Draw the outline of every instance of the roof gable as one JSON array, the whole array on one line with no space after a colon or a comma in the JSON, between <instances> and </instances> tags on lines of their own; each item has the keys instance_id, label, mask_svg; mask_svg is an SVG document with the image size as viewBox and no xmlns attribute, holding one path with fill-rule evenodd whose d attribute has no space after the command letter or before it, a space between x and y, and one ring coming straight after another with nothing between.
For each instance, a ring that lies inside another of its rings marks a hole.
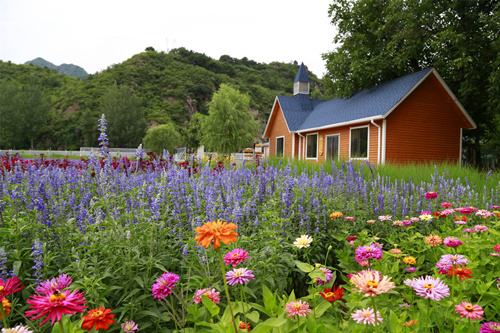
<instances>
[{"instance_id":1,"label":"roof gable","mask_svg":"<svg viewBox=\"0 0 500 333\"><path fill-rule=\"evenodd\" d=\"M278 102L290 132L301 132L338 126L346 124L385 118L423 82L430 74L434 74L474 129L476 127L475 123L437 72L431 68L427 68L420 71L386 82L372 88L360 91L349 98L342 98L327 100L312 100L308 95L300 94L292 96L277 96L275 103ZM267 132L268 121L265 133Z\"/></svg>"}]
</instances>

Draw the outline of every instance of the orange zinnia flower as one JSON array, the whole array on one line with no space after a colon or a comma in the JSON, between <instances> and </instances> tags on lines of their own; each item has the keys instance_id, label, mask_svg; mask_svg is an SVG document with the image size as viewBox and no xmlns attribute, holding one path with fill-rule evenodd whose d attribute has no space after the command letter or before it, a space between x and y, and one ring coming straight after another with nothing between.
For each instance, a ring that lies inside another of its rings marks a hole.
<instances>
[{"instance_id":1,"label":"orange zinnia flower","mask_svg":"<svg viewBox=\"0 0 500 333\"><path fill-rule=\"evenodd\" d=\"M87 315L83 316L82 329L89 331L93 329L97 330L107 330L115 322L114 318L115 314L111 313L111 309L107 309L102 306L98 308L90 310Z\"/></svg>"},{"instance_id":2,"label":"orange zinnia flower","mask_svg":"<svg viewBox=\"0 0 500 333\"><path fill-rule=\"evenodd\" d=\"M461 280L469 279L472 278L472 270L471 270L466 267L454 267L452 266L446 273L449 277L456 276Z\"/></svg>"},{"instance_id":3,"label":"orange zinnia flower","mask_svg":"<svg viewBox=\"0 0 500 333\"><path fill-rule=\"evenodd\" d=\"M3 312L5 313L6 317L8 317L11 311L11 305L10 301L6 298L3 298L1 304L2 302ZM0 320L3 319L2 316L1 312L0 315Z\"/></svg>"},{"instance_id":4,"label":"orange zinnia flower","mask_svg":"<svg viewBox=\"0 0 500 333\"><path fill-rule=\"evenodd\" d=\"M201 226L196 228L196 232L197 234L195 238L198 244L206 248L207 248L213 243L214 249L216 250L220 247L220 243L228 244L233 243L237 241L238 233L235 231L237 227L234 223L230 223L220 220L216 220L218 221L208 222Z\"/></svg>"}]
</instances>

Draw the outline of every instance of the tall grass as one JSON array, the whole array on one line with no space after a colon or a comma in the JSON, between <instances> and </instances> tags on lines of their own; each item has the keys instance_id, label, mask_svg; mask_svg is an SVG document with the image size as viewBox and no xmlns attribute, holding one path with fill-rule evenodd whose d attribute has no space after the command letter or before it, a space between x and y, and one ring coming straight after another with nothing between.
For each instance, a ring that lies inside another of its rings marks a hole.
<instances>
[{"instance_id":1,"label":"tall grass","mask_svg":"<svg viewBox=\"0 0 500 333\"><path fill-rule=\"evenodd\" d=\"M356 161L352 163L352 167L366 177L387 177L392 180L410 180L415 183L426 182L431 182L434 177L441 176L450 179L454 179L458 180L465 185L469 185L477 190L485 188L490 189L500 187L500 171L483 171L470 167L460 166L456 164L436 163L395 165L397 164L386 164L375 166L365 162ZM350 162L342 161L328 161L320 163L313 161L271 158L266 162L274 166L288 167L296 169L300 172L305 172L309 173L322 171L327 173L331 173L335 169L347 168Z\"/></svg>"}]
</instances>

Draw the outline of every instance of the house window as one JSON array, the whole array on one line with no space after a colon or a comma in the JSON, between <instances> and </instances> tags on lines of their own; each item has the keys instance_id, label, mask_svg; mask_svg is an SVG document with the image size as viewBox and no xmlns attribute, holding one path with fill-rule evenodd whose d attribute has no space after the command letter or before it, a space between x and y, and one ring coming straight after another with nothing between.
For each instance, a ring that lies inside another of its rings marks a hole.
<instances>
[{"instance_id":1,"label":"house window","mask_svg":"<svg viewBox=\"0 0 500 333\"><path fill-rule=\"evenodd\" d=\"M276 140L276 156L281 157L284 155L284 137L277 137Z\"/></svg>"},{"instance_id":2,"label":"house window","mask_svg":"<svg viewBox=\"0 0 500 333\"><path fill-rule=\"evenodd\" d=\"M329 160L338 160L339 158L339 136L338 134L336 135L330 135L326 136L326 159Z\"/></svg>"},{"instance_id":3,"label":"house window","mask_svg":"<svg viewBox=\"0 0 500 333\"><path fill-rule=\"evenodd\" d=\"M355 128L351 129L350 134L350 158L359 159L368 159L368 127L362 127L360 128Z\"/></svg>"},{"instance_id":4,"label":"house window","mask_svg":"<svg viewBox=\"0 0 500 333\"><path fill-rule=\"evenodd\" d=\"M308 136L307 134L306 154L306 158L309 159L315 159L317 158L317 154L318 142L317 144L318 135L316 134L309 134Z\"/></svg>"}]
</instances>

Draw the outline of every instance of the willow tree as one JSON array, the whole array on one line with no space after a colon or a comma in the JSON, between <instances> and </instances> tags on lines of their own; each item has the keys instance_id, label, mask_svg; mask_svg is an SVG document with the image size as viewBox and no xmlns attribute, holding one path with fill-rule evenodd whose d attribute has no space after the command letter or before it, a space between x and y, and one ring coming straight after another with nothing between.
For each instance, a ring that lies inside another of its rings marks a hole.
<instances>
[{"instance_id":1,"label":"willow tree","mask_svg":"<svg viewBox=\"0 0 500 333\"><path fill-rule=\"evenodd\" d=\"M207 150L222 153L230 153L237 152L246 147L250 146L253 142L257 134L258 128L258 124L250 112L250 100L249 96L226 84L222 84L217 92L213 96L209 104L209 109L208 114L203 120L201 125L202 133L201 141Z\"/></svg>"}]
</instances>

